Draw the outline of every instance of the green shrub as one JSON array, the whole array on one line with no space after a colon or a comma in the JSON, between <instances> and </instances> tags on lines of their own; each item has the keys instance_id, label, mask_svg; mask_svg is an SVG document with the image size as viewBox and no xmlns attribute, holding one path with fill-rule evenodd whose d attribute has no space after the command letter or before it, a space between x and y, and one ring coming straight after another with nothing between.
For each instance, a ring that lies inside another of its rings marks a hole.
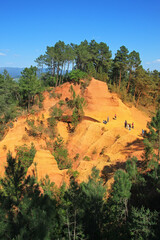
<instances>
[{"instance_id":1,"label":"green shrub","mask_svg":"<svg viewBox=\"0 0 160 240\"><path fill-rule=\"evenodd\" d=\"M62 109L58 108L55 106L51 108L51 114L50 112L51 117L53 117L59 120L62 116L63 112Z\"/></svg>"},{"instance_id":2,"label":"green shrub","mask_svg":"<svg viewBox=\"0 0 160 240\"><path fill-rule=\"evenodd\" d=\"M34 115L36 111L33 109L31 109L30 112L30 114Z\"/></svg>"},{"instance_id":3,"label":"green shrub","mask_svg":"<svg viewBox=\"0 0 160 240\"><path fill-rule=\"evenodd\" d=\"M73 109L74 107L74 101L70 99L70 100L67 101L67 104L68 108Z\"/></svg>"},{"instance_id":4,"label":"green shrub","mask_svg":"<svg viewBox=\"0 0 160 240\"><path fill-rule=\"evenodd\" d=\"M75 161L79 159L79 153L77 153L74 158Z\"/></svg>"},{"instance_id":5,"label":"green shrub","mask_svg":"<svg viewBox=\"0 0 160 240\"><path fill-rule=\"evenodd\" d=\"M68 77L69 75L69 79L75 83L78 83L79 84L80 79L83 79L88 76L87 75L86 73L81 71L78 69L75 70L73 70L69 73Z\"/></svg>"},{"instance_id":6,"label":"green shrub","mask_svg":"<svg viewBox=\"0 0 160 240\"><path fill-rule=\"evenodd\" d=\"M64 100L60 100L58 103L60 107L64 105L65 105L65 104Z\"/></svg>"},{"instance_id":7,"label":"green shrub","mask_svg":"<svg viewBox=\"0 0 160 240\"><path fill-rule=\"evenodd\" d=\"M57 122L54 116L51 117L47 119L49 126L49 127L53 127L54 128L57 124Z\"/></svg>"},{"instance_id":8,"label":"green shrub","mask_svg":"<svg viewBox=\"0 0 160 240\"><path fill-rule=\"evenodd\" d=\"M53 154L57 162L59 169L67 169L72 167L72 165L71 161L68 156L68 150L64 147L64 143L63 139L59 134L57 138L57 139L54 144Z\"/></svg>"},{"instance_id":9,"label":"green shrub","mask_svg":"<svg viewBox=\"0 0 160 240\"><path fill-rule=\"evenodd\" d=\"M44 101L44 97L42 93L39 93L39 101L42 103Z\"/></svg>"},{"instance_id":10,"label":"green shrub","mask_svg":"<svg viewBox=\"0 0 160 240\"><path fill-rule=\"evenodd\" d=\"M39 108L43 108L43 106L42 102L39 102Z\"/></svg>"},{"instance_id":11,"label":"green shrub","mask_svg":"<svg viewBox=\"0 0 160 240\"><path fill-rule=\"evenodd\" d=\"M90 157L86 156L82 159L85 161L90 161Z\"/></svg>"},{"instance_id":12,"label":"green shrub","mask_svg":"<svg viewBox=\"0 0 160 240\"><path fill-rule=\"evenodd\" d=\"M27 130L28 135L31 136L36 137L40 137L43 131L43 127L42 124L41 124L37 126L33 125L35 124L35 121L33 120L26 120L26 121L30 128L28 129L30 130Z\"/></svg>"},{"instance_id":13,"label":"green shrub","mask_svg":"<svg viewBox=\"0 0 160 240\"><path fill-rule=\"evenodd\" d=\"M77 177L79 176L79 172L72 169L68 169L68 171L67 172L70 177L78 178Z\"/></svg>"},{"instance_id":14,"label":"green shrub","mask_svg":"<svg viewBox=\"0 0 160 240\"><path fill-rule=\"evenodd\" d=\"M56 94L54 90L52 91L51 92L51 88L50 91L49 98L56 98Z\"/></svg>"},{"instance_id":15,"label":"green shrub","mask_svg":"<svg viewBox=\"0 0 160 240\"><path fill-rule=\"evenodd\" d=\"M74 108L72 116L72 122L71 122L73 126L74 130L78 124L79 120L79 114L77 108Z\"/></svg>"},{"instance_id":16,"label":"green shrub","mask_svg":"<svg viewBox=\"0 0 160 240\"><path fill-rule=\"evenodd\" d=\"M80 84L81 84L80 88L83 95L85 90L89 85L90 83L90 80L86 79L83 81L82 80Z\"/></svg>"},{"instance_id":17,"label":"green shrub","mask_svg":"<svg viewBox=\"0 0 160 240\"><path fill-rule=\"evenodd\" d=\"M29 120L27 119L26 121L29 126L32 127L34 126L35 122L34 120Z\"/></svg>"},{"instance_id":18,"label":"green shrub","mask_svg":"<svg viewBox=\"0 0 160 240\"><path fill-rule=\"evenodd\" d=\"M27 148L29 147L27 145L19 146L21 147L16 147L16 153L17 151L16 156L19 160L20 159L21 162L26 171L27 171L27 170L31 165L33 162L34 156L35 158L36 151L35 147L33 143L31 143L31 148Z\"/></svg>"},{"instance_id":19,"label":"green shrub","mask_svg":"<svg viewBox=\"0 0 160 240\"><path fill-rule=\"evenodd\" d=\"M8 125L8 127L13 128L14 125L11 121Z\"/></svg>"}]
</instances>

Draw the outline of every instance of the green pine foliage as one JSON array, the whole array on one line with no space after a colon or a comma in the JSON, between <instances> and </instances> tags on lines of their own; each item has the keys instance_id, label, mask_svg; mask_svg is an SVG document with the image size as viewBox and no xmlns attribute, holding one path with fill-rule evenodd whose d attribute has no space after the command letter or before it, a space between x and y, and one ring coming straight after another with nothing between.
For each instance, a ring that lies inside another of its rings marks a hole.
<instances>
[{"instance_id":1,"label":"green pine foliage","mask_svg":"<svg viewBox=\"0 0 160 240\"><path fill-rule=\"evenodd\" d=\"M75 83L79 83L78 84L80 83L80 79L83 79L87 77L87 74L86 73L81 71L78 69L74 70L72 70L69 74L68 76L70 80L71 80Z\"/></svg>"},{"instance_id":2,"label":"green pine foliage","mask_svg":"<svg viewBox=\"0 0 160 240\"><path fill-rule=\"evenodd\" d=\"M68 150L65 148L63 138L59 135L58 134L57 139L54 143L53 154L57 162L59 169L67 169L72 167L72 164L70 159L69 158L68 154Z\"/></svg>"},{"instance_id":3,"label":"green pine foliage","mask_svg":"<svg viewBox=\"0 0 160 240\"><path fill-rule=\"evenodd\" d=\"M105 203L106 203L104 199L106 195L106 186L103 186L103 182L102 177L101 179L99 175L99 171L95 166L94 168L93 166L91 175L89 178L87 182L82 182L80 186L81 186L81 204L83 211L83 219L82 217L84 227L85 235L86 236L88 236L88 239L102 239L104 232L103 225L104 227L104 218L103 214L105 207Z\"/></svg>"},{"instance_id":4,"label":"green pine foliage","mask_svg":"<svg viewBox=\"0 0 160 240\"><path fill-rule=\"evenodd\" d=\"M20 160L21 162L21 164L24 168L26 172L27 170L31 165L33 162L34 156L35 158L36 151L35 147L33 143L31 143L31 145L30 150L27 145L24 145L16 148L16 158Z\"/></svg>"},{"instance_id":5,"label":"green pine foliage","mask_svg":"<svg viewBox=\"0 0 160 240\"><path fill-rule=\"evenodd\" d=\"M160 159L160 110L158 110L156 114L152 119L150 123L148 123L149 131L144 139L145 151L145 159L148 161L152 161L152 166L155 166L155 171L158 167L158 164L157 164L153 162L157 162L158 163Z\"/></svg>"},{"instance_id":6,"label":"green pine foliage","mask_svg":"<svg viewBox=\"0 0 160 240\"><path fill-rule=\"evenodd\" d=\"M16 118L17 114L17 107L19 99L18 90L19 92L19 87L17 83L11 78L6 70L5 69L3 74L0 74L0 139L2 139L9 126L11 126L11 121L12 121Z\"/></svg>"},{"instance_id":7,"label":"green pine foliage","mask_svg":"<svg viewBox=\"0 0 160 240\"><path fill-rule=\"evenodd\" d=\"M134 240L143 240L143 239L147 240L152 239L156 239L156 230L155 228L157 224L158 218L158 212L156 211L152 212L148 209L146 209L143 207L139 209L133 207L131 210L131 212L129 224L129 230L131 238L129 239Z\"/></svg>"},{"instance_id":8,"label":"green pine foliage","mask_svg":"<svg viewBox=\"0 0 160 240\"><path fill-rule=\"evenodd\" d=\"M41 89L40 81L39 80L37 76L37 68L32 66L30 68L26 68L22 71L21 76L19 80L19 91L21 100L20 103L22 106L26 106L28 111L30 110L30 106L34 104L35 99L35 95L40 93Z\"/></svg>"},{"instance_id":9,"label":"green pine foliage","mask_svg":"<svg viewBox=\"0 0 160 240\"><path fill-rule=\"evenodd\" d=\"M107 227L109 239L116 239L116 232L118 232L118 234L117 239L121 239L121 234L124 234L125 237L124 231L127 234L126 224L128 216L129 209L128 208L128 202L130 198L131 194L131 190L132 184L129 178L129 175L124 170L118 169L114 176L114 182L111 190L110 197L108 201L107 212L107 223L108 221Z\"/></svg>"}]
</instances>

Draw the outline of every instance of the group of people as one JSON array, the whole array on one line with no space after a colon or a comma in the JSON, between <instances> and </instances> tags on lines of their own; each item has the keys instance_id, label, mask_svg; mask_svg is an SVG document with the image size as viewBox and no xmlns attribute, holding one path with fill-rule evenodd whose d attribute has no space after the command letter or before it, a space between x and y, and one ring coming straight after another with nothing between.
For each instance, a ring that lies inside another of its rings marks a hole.
<instances>
[{"instance_id":1,"label":"group of people","mask_svg":"<svg viewBox=\"0 0 160 240\"><path fill-rule=\"evenodd\" d=\"M132 127L133 130L134 128L134 122L131 123L133 124L128 123L126 119L124 123L125 128L129 129L130 131ZM103 123L106 124L109 122L109 117L108 115L107 120L103 120ZM117 115L115 114L113 118L115 121L117 119Z\"/></svg>"},{"instance_id":2,"label":"group of people","mask_svg":"<svg viewBox=\"0 0 160 240\"><path fill-rule=\"evenodd\" d=\"M127 120L125 120L124 126L126 126L124 127L130 130L132 129L130 128L134 129L134 122L131 123L133 124L127 123Z\"/></svg>"},{"instance_id":3,"label":"group of people","mask_svg":"<svg viewBox=\"0 0 160 240\"><path fill-rule=\"evenodd\" d=\"M125 128L130 130L133 129L134 129L134 122L131 123L133 124L128 123L127 120L125 120L124 125ZM108 115L107 120L103 120L103 123L106 124L109 122L109 117ZM145 134L145 132L143 128L142 130L142 136L146 135ZM117 115L115 114L113 118L115 121L117 119Z\"/></svg>"}]
</instances>

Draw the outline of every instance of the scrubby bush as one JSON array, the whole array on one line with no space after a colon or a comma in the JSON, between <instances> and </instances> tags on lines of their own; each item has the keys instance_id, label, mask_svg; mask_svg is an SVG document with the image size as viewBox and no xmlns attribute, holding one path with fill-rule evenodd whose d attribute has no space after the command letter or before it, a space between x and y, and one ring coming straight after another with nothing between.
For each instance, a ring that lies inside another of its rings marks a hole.
<instances>
[{"instance_id":1,"label":"scrubby bush","mask_svg":"<svg viewBox=\"0 0 160 240\"><path fill-rule=\"evenodd\" d=\"M72 165L71 161L68 156L68 150L65 148L63 139L59 134L57 138L57 139L54 144L53 154L57 162L59 169L67 169L72 167Z\"/></svg>"},{"instance_id":2,"label":"scrubby bush","mask_svg":"<svg viewBox=\"0 0 160 240\"><path fill-rule=\"evenodd\" d=\"M74 158L75 161L79 159L79 153L77 153Z\"/></svg>"},{"instance_id":3,"label":"scrubby bush","mask_svg":"<svg viewBox=\"0 0 160 240\"><path fill-rule=\"evenodd\" d=\"M26 170L27 172L27 170L31 165L33 162L34 156L35 158L36 151L35 147L33 143L31 143L31 148L28 148L28 146L26 144L22 146L16 147L16 158L19 159L20 159L22 165Z\"/></svg>"},{"instance_id":4,"label":"scrubby bush","mask_svg":"<svg viewBox=\"0 0 160 240\"><path fill-rule=\"evenodd\" d=\"M65 104L64 100L60 100L58 103L60 107L64 105L65 105Z\"/></svg>"},{"instance_id":5,"label":"scrubby bush","mask_svg":"<svg viewBox=\"0 0 160 240\"><path fill-rule=\"evenodd\" d=\"M87 75L86 73L81 71L78 69L74 70L72 70L69 74L68 76L70 80L71 80L75 83L78 83L79 85L80 79L83 79L88 76Z\"/></svg>"},{"instance_id":6,"label":"scrubby bush","mask_svg":"<svg viewBox=\"0 0 160 240\"><path fill-rule=\"evenodd\" d=\"M90 161L90 157L86 156L82 159L85 161Z\"/></svg>"},{"instance_id":7,"label":"scrubby bush","mask_svg":"<svg viewBox=\"0 0 160 240\"><path fill-rule=\"evenodd\" d=\"M79 176L79 172L72 169L68 169L67 174L68 172L69 176L74 178L75 179Z\"/></svg>"},{"instance_id":8,"label":"scrubby bush","mask_svg":"<svg viewBox=\"0 0 160 240\"><path fill-rule=\"evenodd\" d=\"M55 106L51 108L50 111L50 116L56 118L58 121L62 116L63 112L61 108L59 108L56 106Z\"/></svg>"}]
</instances>

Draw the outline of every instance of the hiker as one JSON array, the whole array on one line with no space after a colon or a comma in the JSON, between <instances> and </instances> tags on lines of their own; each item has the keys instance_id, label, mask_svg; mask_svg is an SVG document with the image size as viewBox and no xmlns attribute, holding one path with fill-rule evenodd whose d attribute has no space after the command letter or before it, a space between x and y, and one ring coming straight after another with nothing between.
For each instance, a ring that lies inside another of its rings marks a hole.
<instances>
[{"instance_id":1,"label":"hiker","mask_svg":"<svg viewBox=\"0 0 160 240\"><path fill-rule=\"evenodd\" d=\"M102 121L104 122L102 123L107 124L107 121L105 120Z\"/></svg>"},{"instance_id":2,"label":"hiker","mask_svg":"<svg viewBox=\"0 0 160 240\"><path fill-rule=\"evenodd\" d=\"M107 122L109 122L109 115L107 118Z\"/></svg>"},{"instance_id":3,"label":"hiker","mask_svg":"<svg viewBox=\"0 0 160 240\"><path fill-rule=\"evenodd\" d=\"M127 120L126 119L124 124L126 129L127 127Z\"/></svg>"},{"instance_id":4,"label":"hiker","mask_svg":"<svg viewBox=\"0 0 160 240\"><path fill-rule=\"evenodd\" d=\"M131 129L131 124L129 124L129 132Z\"/></svg>"},{"instance_id":5,"label":"hiker","mask_svg":"<svg viewBox=\"0 0 160 240\"><path fill-rule=\"evenodd\" d=\"M132 129L134 129L134 122L132 122Z\"/></svg>"},{"instance_id":6,"label":"hiker","mask_svg":"<svg viewBox=\"0 0 160 240\"><path fill-rule=\"evenodd\" d=\"M144 130L142 128L142 136L144 136Z\"/></svg>"},{"instance_id":7,"label":"hiker","mask_svg":"<svg viewBox=\"0 0 160 240\"><path fill-rule=\"evenodd\" d=\"M116 113L113 119L116 120L117 118Z\"/></svg>"}]
</instances>

